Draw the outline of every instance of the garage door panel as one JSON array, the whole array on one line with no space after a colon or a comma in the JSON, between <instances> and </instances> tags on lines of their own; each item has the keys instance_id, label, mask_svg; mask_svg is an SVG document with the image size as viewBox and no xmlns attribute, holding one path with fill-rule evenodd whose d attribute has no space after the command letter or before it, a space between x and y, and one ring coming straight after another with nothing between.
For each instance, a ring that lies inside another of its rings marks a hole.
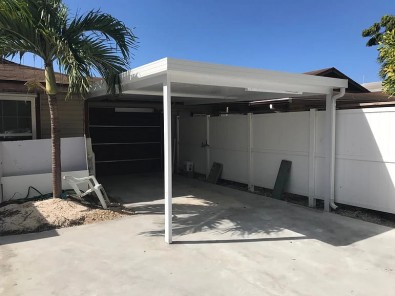
<instances>
[{"instance_id":1,"label":"garage door panel","mask_svg":"<svg viewBox=\"0 0 395 296\"><path fill-rule=\"evenodd\" d=\"M162 117L162 113L130 112L131 108L99 107L89 108L89 128L93 146L92 146L96 161L96 170L98 175L111 175L135 173L142 173L158 171L163 167L163 153ZM122 112L116 112L117 109Z\"/></svg>"},{"instance_id":2,"label":"garage door panel","mask_svg":"<svg viewBox=\"0 0 395 296\"><path fill-rule=\"evenodd\" d=\"M161 144L124 144L122 145L94 145L95 157L97 161L108 160L124 160L133 159L156 158L161 158Z\"/></svg>"},{"instance_id":3,"label":"garage door panel","mask_svg":"<svg viewBox=\"0 0 395 296\"><path fill-rule=\"evenodd\" d=\"M123 112L115 112L116 108L90 108L90 125L98 125L121 126L161 126L162 122L161 114L157 113L153 113Z\"/></svg>"},{"instance_id":4,"label":"garage door panel","mask_svg":"<svg viewBox=\"0 0 395 296\"><path fill-rule=\"evenodd\" d=\"M96 127L94 128L90 128L90 133L93 143L128 143L151 142L161 142L161 129L153 127L141 128L117 127L118 128L100 127L100 128Z\"/></svg>"},{"instance_id":5,"label":"garage door panel","mask_svg":"<svg viewBox=\"0 0 395 296\"><path fill-rule=\"evenodd\" d=\"M134 161L110 162L100 162L96 163L96 171L98 176L109 175L131 174L136 173L147 173L161 170L161 161L155 160L148 160L140 161L136 160Z\"/></svg>"}]
</instances>

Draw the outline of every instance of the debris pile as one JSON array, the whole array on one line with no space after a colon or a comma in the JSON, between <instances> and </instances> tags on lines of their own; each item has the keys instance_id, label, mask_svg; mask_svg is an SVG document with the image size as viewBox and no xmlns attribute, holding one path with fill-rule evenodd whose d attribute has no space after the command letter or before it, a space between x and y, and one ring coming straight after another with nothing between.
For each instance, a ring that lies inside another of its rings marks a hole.
<instances>
[{"instance_id":1,"label":"debris pile","mask_svg":"<svg viewBox=\"0 0 395 296\"><path fill-rule=\"evenodd\" d=\"M116 219L128 214L121 210L105 210L84 205L74 200L68 199L52 198L38 201L29 201L22 203L10 204L0 207L0 235L16 234L43 231L51 229L67 227Z\"/></svg>"}]
</instances>

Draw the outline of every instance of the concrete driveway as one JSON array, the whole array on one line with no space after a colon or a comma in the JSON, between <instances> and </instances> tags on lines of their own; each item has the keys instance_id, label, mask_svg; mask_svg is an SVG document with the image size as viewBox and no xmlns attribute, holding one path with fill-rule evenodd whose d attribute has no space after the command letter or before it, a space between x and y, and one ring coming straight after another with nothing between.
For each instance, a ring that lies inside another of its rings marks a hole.
<instances>
[{"instance_id":1,"label":"concrete driveway","mask_svg":"<svg viewBox=\"0 0 395 296\"><path fill-rule=\"evenodd\" d=\"M0 295L210 295L395 295L395 230L389 228L332 214L325 213L252 194L184 178L176 178L174 186L174 245L165 245L163 237L163 208L160 178L140 178L127 176L125 184L117 184L123 180L110 179L102 180L111 195L122 195L139 214L114 221L34 234L0 237Z\"/></svg>"}]
</instances>

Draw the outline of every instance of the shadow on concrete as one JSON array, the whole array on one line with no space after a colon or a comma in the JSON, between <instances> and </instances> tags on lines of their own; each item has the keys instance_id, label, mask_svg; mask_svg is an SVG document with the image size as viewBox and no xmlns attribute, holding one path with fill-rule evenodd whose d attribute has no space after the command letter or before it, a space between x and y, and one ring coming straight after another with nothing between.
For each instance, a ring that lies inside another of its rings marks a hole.
<instances>
[{"instance_id":1,"label":"shadow on concrete","mask_svg":"<svg viewBox=\"0 0 395 296\"><path fill-rule=\"evenodd\" d=\"M216 240L209 240L187 241L173 241L172 244L188 245L201 244L214 244L233 243L239 243L260 242L264 242L283 241L287 240L289 241L298 240L302 240L309 239L306 237L278 237L274 238L252 238L238 239Z\"/></svg>"},{"instance_id":2,"label":"shadow on concrete","mask_svg":"<svg viewBox=\"0 0 395 296\"><path fill-rule=\"evenodd\" d=\"M12 244L24 242L34 240L48 238L59 236L58 232L55 230L48 230L43 232L31 233L14 235L0 236L0 245Z\"/></svg>"},{"instance_id":3,"label":"shadow on concrete","mask_svg":"<svg viewBox=\"0 0 395 296\"><path fill-rule=\"evenodd\" d=\"M163 187L164 189L163 173L152 173L150 174L139 174L119 175L103 176L98 178L99 182L103 185L108 195L112 198L127 205L131 203L151 201L157 200L163 198Z\"/></svg>"},{"instance_id":4,"label":"shadow on concrete","mask_svg":"<svg viewBox=\"0 0 395 296\"><path fill-rule=\"evenodd\" d=\"M328 213L249 193L188 179L178 178L174 188L178 195L173 198L173 233L179 241L178 244L190 244L248 242L305 239L315 239L336 246L346 246L391 230L391 228L333 214ZM164 215L164 207L162 201L135 204L131 207L137 214L150 215ZM214 232L218 239L212 240L207 239L192 241L188 240L188 234L203 233L209 231ZM164 236L164 230L157 229L140 234L151 236ZM249 235L254 236L261 235L266 236L273 235L277 237L249 238ZM235 239L221 239L221 235L231 235ZM185 236L187 242L183 242L181 236Z\"/></svg>"},{"instance_id":5,"label":"shadow on concrete","mask_svg":"<svg viewBox=\"0 0 395 296\"><path fill-rule=\"evenodd\" d=\"M345 246L372 237L390 230L390 228L354 219L327 213L254 194L175 175L173 179L173 234L177 236L184 236L188 240L188 235L194 233L215 232L218 237L214 241L233 242L245 242L254 241L255 237L247 237L260 235L265 236L278 236L282 235L286 237L302 237L318 240L336 246ZM163 196L163 174L141 174L139 175L111 176L101 180L110 196L115 195L130 207L138 214L147 215L164 215ZM140 234L151 236L164 236L163 225L155 229ZM192 243L211 243L209 239L204 238ZM183 240L183 238L175 236L175 240ZM261 241L265 241L269 237L263 237ZM220 238L221 234L228 237ZM229 240L229 235L235 238Z\"/></svg>"}]
</instances>

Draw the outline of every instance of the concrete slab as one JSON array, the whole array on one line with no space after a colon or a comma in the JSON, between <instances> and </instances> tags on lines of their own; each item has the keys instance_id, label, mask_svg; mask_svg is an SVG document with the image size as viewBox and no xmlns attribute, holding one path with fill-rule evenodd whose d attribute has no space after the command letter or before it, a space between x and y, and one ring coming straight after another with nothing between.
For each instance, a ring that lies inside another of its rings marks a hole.
<instances>
[{"instance_id":1,"label":"concrete slab","mask_svg":"<svg viewBox=\"0 0 395 296\"><path fill-rule=\"evenodd\" d=\"M395 243L395 230L390 228L297 206L280 201L189 179L176 178L174 186L174 212L175 244L166 246L163 237L163 202L154 198L162 195L160 188L152 188L161 183L160 176L150 179L131 181L121 189L104 184L109 192L122 195L139 214L119 220L36 234L0 237L0 295L235 295L395 295L395 256L393 250ZM145 185L145 190L139 189L138 184ZM135 186L131 194L127 186ZM139 198L141 190L145 195Z\"/></svg>"}]
</instances>

